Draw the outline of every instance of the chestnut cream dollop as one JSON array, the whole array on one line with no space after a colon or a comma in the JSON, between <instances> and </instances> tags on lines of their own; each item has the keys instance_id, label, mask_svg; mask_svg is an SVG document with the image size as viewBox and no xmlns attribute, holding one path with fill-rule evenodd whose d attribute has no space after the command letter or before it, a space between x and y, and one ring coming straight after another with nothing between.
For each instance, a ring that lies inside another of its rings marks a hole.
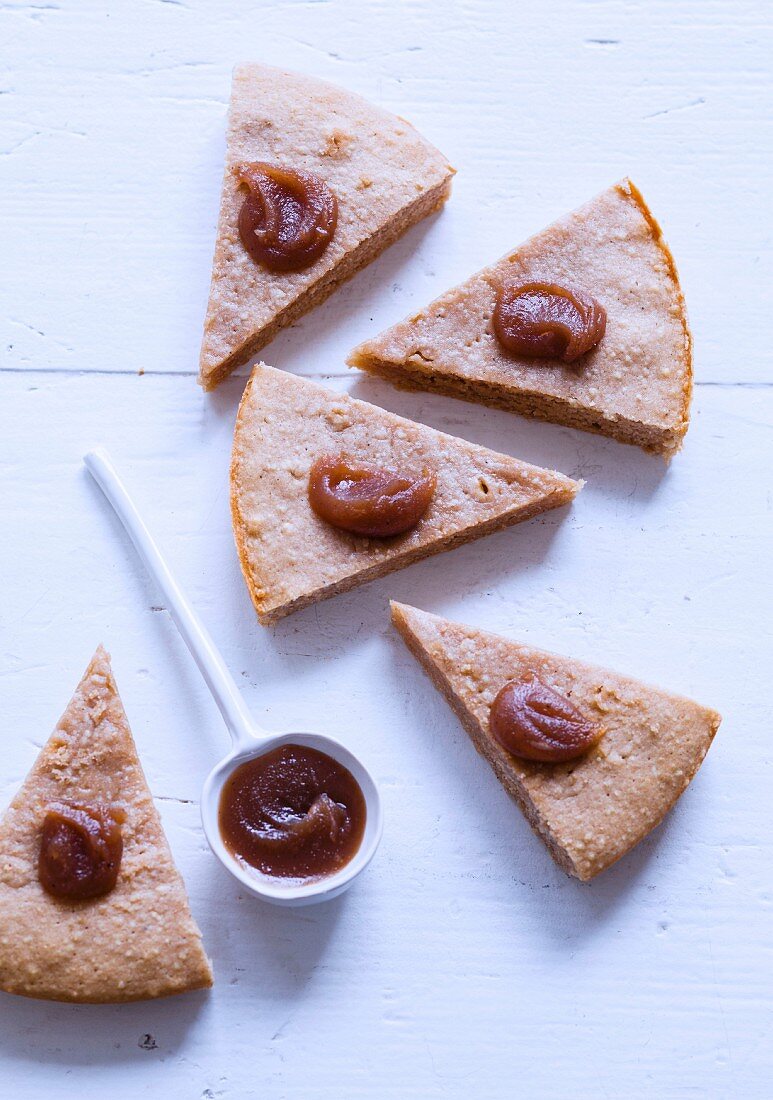
<instances>
[{"instance_id":1,"label":"chestnut cream dollop","mask_svg":"<svg viewBox=\"0 0 773 1100\"><path fill-rule=\"evenodd\" d=\"M297 744L286 744L238 766L229 777L222 791L219 809L219 829L226 847L239 861L270 877L312 880L332 874L347 864L360 848L366 821L366 803L359 784L347 769L325 753Z\"/></svg>"},{"instance_id":2,"label":"chestnut cream dollop","mask_svg":"<svg viewBox=\"0 0 773 1100\"><path fill-rule=\"evenodd\" d=\"M309 475L308 494L311 507L318 516L335 527L360 536L384 538L404 533L416 526L429 508L436 488L436 476L429 471L417 476L393 469L353 463L343 456L322 456L313 463Z\"/></svg>"},{"instance_id":3,"label":"chestnut cream dollop","mask_svg":"<svg viewBox=\"0 0 773 1100\"><path fill-rule=\"evenodd\" d=\"M238 216L238 229L242 244L255 262L273 272L294 272L308 267L320 257L332 240L337 224L338 206L336 197L325 181L315 174L264 163L249 163L236 168L237 180L248 189Z\"/></svg>"},{"instance_id":4,"label":"chestnut cream dollop","mask_svg":"<svg viewBox=\"0 0 773 1100\"><path fill-rule=\"evenodd\" d=\"M568 699L543 683L538 677L533 674L523 681L510 681L500 690L490 708L489 725L491 734L500 745L513 755L530 761L551 762L569 761L583 755L598 742L603 734L602 727L584 716Z\"/></svg>"},{"instance_id":5,"label":"chestnut cream dollop","mask_svg":"<svg viewBox=\"0 0 773 1100\"><path fill-rule=\"evenodd\" d=\"M64 802L52 804L46 814L43 822L38 864L38 874L41 885L50 895L67 900L85 900L100 897L110 892L115 886L120 868L123 850L121 827L124 817L121 811L101 803L91 805Z\"/></svg>"},{"instance_id":6,"label":"chestnut cream dollop","mask_svg":"<svg viewBox=\"0 0 773 1100\"><path fill-rule=\"evenodd\" d=\"M520 357L557 359L571 364L596 346L604 335L606 327L606 311L594 298L582 291L552 283L532 282L527 284L505 283L499 289L492 321L496 339L505 350Z\"/></svg>"}]
</instances>

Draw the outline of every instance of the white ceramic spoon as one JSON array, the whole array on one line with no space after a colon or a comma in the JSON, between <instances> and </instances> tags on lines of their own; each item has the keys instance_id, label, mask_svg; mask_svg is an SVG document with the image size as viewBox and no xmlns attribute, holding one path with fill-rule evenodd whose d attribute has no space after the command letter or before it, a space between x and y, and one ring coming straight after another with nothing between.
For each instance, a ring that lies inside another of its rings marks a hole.
<instances>
[{"instance_id":1,"label":"white ceramic spoon","mask_svg":"<svg viewBox=\"0 0 773 1100\"><path fill-rule=\"evenodd\" d=\"M97 449L84 456L84 463L116 512L147 569L164 595L170 614L200 670L219 708L232 739L232 750L210 772L203 786L201 808L203 828L211 848L228 870L253 894L278 904L295 906L328 900L345 890L367 865L375 853L382 833L382 812L378 789L364 765L346 748L331 738L317 733L269 733L256 726L237 687L222 658L179 587L106 453ZM366 823L360 847L349 863L332 875L308 882L271 878L243 866L226 848L219 830L218 811L223 785L236 767L282 745L293 743L324 752L350 771L362 790L366 806Z\"/></svg>"}]
</instances>

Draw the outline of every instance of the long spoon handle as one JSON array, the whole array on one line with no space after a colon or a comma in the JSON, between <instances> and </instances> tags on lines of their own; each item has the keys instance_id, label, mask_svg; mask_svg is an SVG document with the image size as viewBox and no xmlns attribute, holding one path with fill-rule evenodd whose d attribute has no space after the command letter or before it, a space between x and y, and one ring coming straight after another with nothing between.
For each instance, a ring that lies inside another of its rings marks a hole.
<instances>
[{"instance_id":1,"label":"long spoon handle","mask_svg":"<svg viewBox=\"0 0 773 1100\"><path fill-rule=\"evenodd\" d=\"M193 610L171 572L108 456L104 451L97 449L83 456L85 465L116 512L146 568L163 594L172 618L212 693L235 744L255 743L255 734L262 732L255 728L249 712L238 688L209 634Z\"/></svg>"}]
</instances>

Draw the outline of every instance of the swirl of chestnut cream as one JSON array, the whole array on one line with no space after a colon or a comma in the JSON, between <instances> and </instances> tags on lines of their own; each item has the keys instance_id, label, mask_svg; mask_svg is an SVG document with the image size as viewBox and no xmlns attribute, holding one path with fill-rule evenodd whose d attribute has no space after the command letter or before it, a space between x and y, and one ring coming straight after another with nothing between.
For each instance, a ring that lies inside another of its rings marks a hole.
<instances>
[{"instance_id":1,"label":"swirl of chestnut cream","mask_svg":"<svg viewBox=\"0 0 773 1100\"><path fill-rule=\"evenodd\" d=\"M580 290L551 283L533 282L525 284L505 283L499 289L492 321L496 338L506 351L527 358L547 358L572 363L596 346L605 334L607 316L604 308L593 298Z\"/></svg>"},{"instance_id":2,"label":"swirl of chestnut cream","mask_svg":"<svg viewBox=\"0 0 773 1100\"><path fill-rule=\"evenodd\" d=\"M583 755L599 741L604 732L601 726L585 717L569 700L546 685L533 673L525 680L508 682L499 692L490 708L489 725L491 734L500 745L515 756L532 761L551 762L564 762Z\"/></svg>"},{"instance_id":3,"label":"swirl of chestnut cream","mask_svg":"<svg viewBox=\"0 0 773 1100\"><path fill-rule=\"evenodd\" d=\"M336 197L325 181L315 174L264 163L241 164L236 170L238 181L248 189L237 220L240 240L254 261L273 272L291 272L306 268L319 258L331 242L337 225L338 207Z\"/></svg>"},{"instance_id":4,"label":"swirl of chestnut cream","mask_svg":"<svg viewBox=\"0 0 773 1100\"><path fill-rule=\"evenodd\" d=\"M300 744L284 744L235 768L223 788L219 810L219 827L225 845L241 862L271 876L308 880L334 873L351 860L361 844L367 817L364 795L353 775L342 765L326 754Z\"/></svg>"},{"instance_id":5,"label":"swirl of chestnut cream","mask_svg":"<svg viewBox=\"0 0 773 1100\"><path fill-rule=\"evenodd\" d=\"M53 896L69 900L84 900L99 897L111 891L116 883L121 863L123 848L121 824L125 817L121 810L99 803L92 805L77 803L55 803L49 807L43 822L38 867L39 880L44 889Z\"/></svg>"},{"instance_id":6,"label":"swirl of chestnut cream","mask_svg":"<svg viewBox=\"0 0 773 1100\"><path fill-rule=\"evenodd\" d=\"M362 536L383 538L401 534L415 527L429 508L436 488L436 478L433 472L415 476L392 469L352 463L344 456L322 456L312 465L309 476L308 496L311 507L319 517L337 528Z\"/></svg>"}]
</instances>

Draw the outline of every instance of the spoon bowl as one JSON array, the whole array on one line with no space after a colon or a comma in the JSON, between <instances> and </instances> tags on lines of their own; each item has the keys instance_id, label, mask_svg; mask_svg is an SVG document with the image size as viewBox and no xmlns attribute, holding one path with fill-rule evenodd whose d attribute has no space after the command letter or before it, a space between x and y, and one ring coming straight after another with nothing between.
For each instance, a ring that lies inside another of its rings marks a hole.
<instances>
[{"instance_id":1,"label":"spoon bowl","mask_svg":"<svg viewBox=\"0 0 773 1100\"><path fill-rule=\"evenodd\" d=\"M204 831L211 849L230 873L251 893L275 904L297 906L329 900L344 891L372 860L380 840L382 831L382 810L378 788L364 764L349 750L332 738L318 733L268 733L254 724L245 702L214 643L178 585L106 453L97 449L84 456L84 463L114 509L131 539L142 561L164 595L170 614L202 674L220 710L232 739L232 750L214 767L205 780L201 800L201 814ZM346 864L333 874L303 880L269 876L238 859L226 848L219 826L220 802L224 785L237 767L281 746L292 744L312 748L330 757L349 771L360 786L366 806L364 833L358 849Z\"/></svg>"},{"instance_id":2,"label":"spoon bowl","mask_svg":"<svg viewBox=\"0 0 773 1100\"><path fill-rule=\"evenodd\" d=\"M303 732L299 733L282 733L259 738L257 745L248 743L238 745L211 770L204 783L201 800L201 814L204 831L211 848L221 861L246 889L277 904L288 906L301 906L331 899L344 891L352 881L371 861L379 844L382 831L382 815L378 790L370 774L353 754L337 741L322 734ZM365 829L359 848L350 861L335 873L311 880L285 879L267 876L235 857L224 843L219 826L219 807L224 786L237 767L283 745L298 745L322 752L349 770L362 790L366 805Z\"/></svg>"}]
</instances>

